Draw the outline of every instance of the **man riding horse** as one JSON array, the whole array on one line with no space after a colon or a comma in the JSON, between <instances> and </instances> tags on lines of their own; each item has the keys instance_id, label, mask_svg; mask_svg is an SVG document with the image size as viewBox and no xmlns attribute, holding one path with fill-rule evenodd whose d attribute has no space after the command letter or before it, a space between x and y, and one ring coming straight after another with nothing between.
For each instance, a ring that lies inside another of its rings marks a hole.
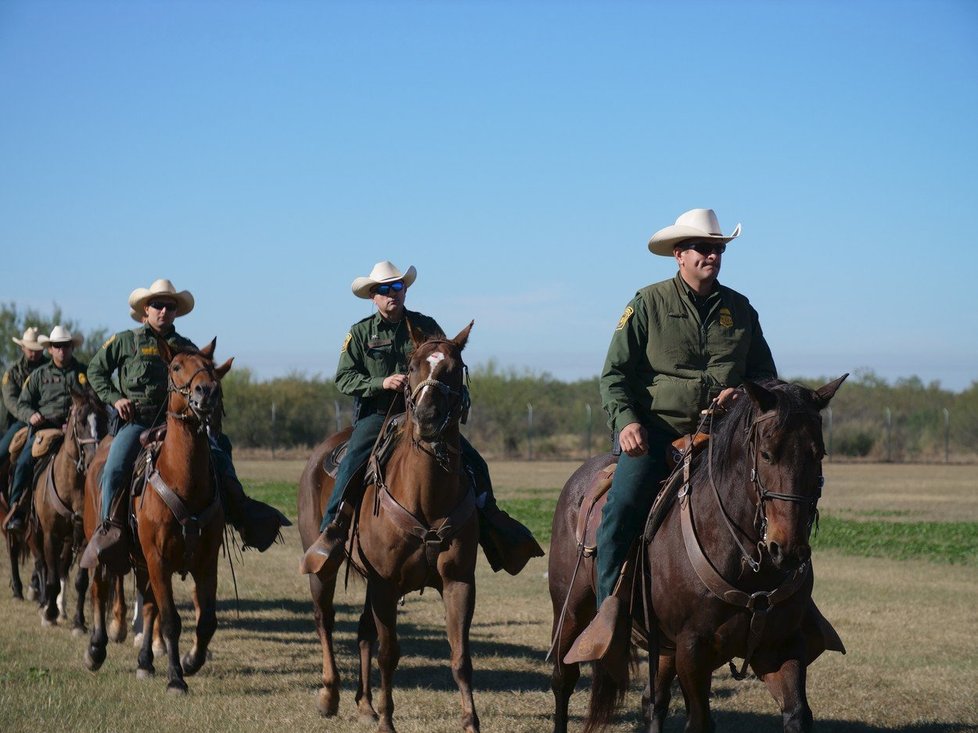
<instances>
[{"instance_id":1,"label":"man riding horse","mask_svg":"<svg viewBox=\"0 0 978 733\"><path fill-rule=\"evenodd\" d=\"M355 509L363 493L363 470L394 401L402 394L408 379L406 371L414 345L405 322L415 331L430 335L444 335L434 318L404 308L406 293L416 278L416 270L412 265L404 274L387 260L376 264L368 276L356 278L351 285L356 297L372 300L378 312L352 325L342 345L335 381L339 391L356 398L356 416L346 455L340 463L332 493L320 526L321 535L307 550L300 566L302 573L317 573L324 567L334 573L343 560L343 548ZM502 566L513 574L518 573L529 559L545 554L528 529L497 507L486 462L464 437L460 438L463 463L474 479L483 535L480 539L496 571Z\"/></svg>"},{"instance_id":2,"label":"man riding horse","mask_svg":"<svg viewBox=\"0 0 978 733\"><path fill-rule=\"evenodd\" d=\"M85 365L73 357L74 349L82 342L82 336L73 336L69 330L59 325L54 328L49 336L39 336L37 344L49 351L51 359L30 372L18 397L16 418L30 428L28 439L19 456L14 471L11 492L11 511L6 524L7 531L18 532L24 529L24 520L30 507L35 461L32 452L37 432L44 428L62 429L72 405L71 390L86 384Z\"/></svg>"},{"instance_id":3,"label":"man riding horse","mask_svg":"<svg viewBox=\"0 0 978 733\"><path fill-rule=\"evenodd\" d=\"M8 457L10 445L17 432L28 425L17 418L17 403L24 384L30 373L48 361L38 340L38 327L27 327L21 340L15 337L11 340L20 347L22 355L11 367L4 372L2 379L2 387L3 407L9 415L9 425L0 441L0 465Z\"/></svg>"},{"instance_id":4,"label":"man riding horse","mask_svg":"<svg viewBox=\"0 0 978 733\"><path fill-rule=\"evenodd\" d=\"M740 235L740 225L729 235L723 235L716 215L712 209L693 209L682 214L673 225L655 232L647 245L653 254L674 258L679 268L675 277L640 289L626 307L613 334L600 380L601 399L621 452L598 529L596 562L598 614L567 655L567 661L593 661L606 653L615 627L624 620L626 604L613 594L629 550L641 532L660 486L668 475L667 452L673 439L696 431L700 413L712 403L722 406L737 395L735 389L744 382L777 377L776 368L756 313L746 297L717 281L726 244Z\"/></svg>"},{"instance_id":5,"label":"man riding horse","mask_svg":"<svg viewBox=\"0 0 978 733\"><path fill-rule=\"evenodd\" d=\"M197 350L193 343L176 332L173 320L190 312L195 300L189 291L177 291L170 280L158 279L148 288L138 288L129 295L130 316L142 325L134 329L119 332L107 340L93 358L89 367L91 384L100 398L115 409L122 423L110 447L101 481L102 496L101 513L102 525L89 543L82 561L82 567L93 567L101 559L125 567L128 547L125 517L128 502L119 501L110 517L114 498L129 485L134 464L141 447L139 437L142 431L165 424L168 392L168 370L159 353L158 340L165 340L174 351ZM275 508L246 496L234 469L231 458L232 446L223 432L209 435L211 456L219 478L221 493L230 521L240 534L244 544L264 551L273 543L281 527L292 523ZM118 373L118 388L111 380Z\"/></svg>"}]
</instances>

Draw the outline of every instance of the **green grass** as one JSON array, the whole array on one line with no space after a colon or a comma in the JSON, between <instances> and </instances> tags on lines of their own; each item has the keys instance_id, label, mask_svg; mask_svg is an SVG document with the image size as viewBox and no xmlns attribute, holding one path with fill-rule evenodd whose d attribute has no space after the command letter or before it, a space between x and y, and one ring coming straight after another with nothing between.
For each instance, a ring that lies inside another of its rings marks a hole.
<instances>
[{"instance_id":1,"label":"green grass","mask_svg":"<svg viewBox=\"0 0 978 733\"><path fill-rule=\"evenodd\" d=\"M978 566L978 523L972 522L949 523L931 522L860 521L823 516L820 521L819 530L812 543L816 552L820 549L834 549L849 555L872 557L882 557L899 560L921 559L933 562Z\"/></svg>"},{"instance_id":2,"label":"green grass","mask_svg":"<svg viewBox=\"0 0 978 733\"><path fill-rule=\"evenodd\" d=\"M258 481L248 481L245 486L246 493L253 498L269 504L277 508L294 521L297 513L297 485L291 482L277 481L268 482Z\"/></svg>"},{"instance_id":3,"label":"green grass","mask_svg":"<svg viewBox=\"0 0 978 733\"><path fill-rule=\"evenodd\" d=\"M554 496L550 498L525 498L502 500L497 501L500 507L525 525L531 530L538 542L545 546L550 542L552 521L557 501L555 491Z\"/></svg>"}]
</instances>

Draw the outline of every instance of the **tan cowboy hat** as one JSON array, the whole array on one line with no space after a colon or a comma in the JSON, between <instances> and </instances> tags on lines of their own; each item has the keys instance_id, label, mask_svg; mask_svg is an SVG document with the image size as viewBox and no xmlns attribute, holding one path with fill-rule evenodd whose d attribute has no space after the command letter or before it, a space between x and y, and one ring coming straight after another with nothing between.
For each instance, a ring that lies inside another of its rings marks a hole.
<instances>
[{"instance_id":1,"label":"tan cowboy hat","mask_svg":"<svg viewBox=\"0 0 978 733\"><path fill-rule=\"evenodd\" d=\"M730 235L723 235L715 212L711 209L700 209L688 210L678 217L674 225L666 227L656 232L649 241L648 247L651 252L658 255L671 257L675 245L687 240L701 240L716 244L726 243L738 237L742 231L739 223Z\"/></svg>"},{"instance_id":2,"label":"tan cowboy hat","mask_svg":"<svg viewBox=\"0 0 978 733\"><path fill-rule=\"evenodd\" d=\"M73 335L68 329L61 325L58 325L54 327L49 336L41 335L38 340L41 345L46 348L53 344L58 344L71 342L76 348L80 346L84 338L80 335Z\"/></svg>"},{"instance_id":3,"label":"tan cowboy hat","mask_svg":"<svg viewBox=\"0 0 978 733\"><path fill-rule=\"evenodd\" d=\"M39 329L36 327L27 327L21 340L15 337L11 338L14 343L30 350L38 351L43 349L43 344L40 343L38 339L38 333Z\"/></svg>"},{"instance_id":4,"label":"tan cowboy hat","mask_svg":"<svg viewBox=\"0 0 978 733\"><path fill-rule=\"evenodd\" d=\"M370 291L375 285L403 280L406 288L415 281L417 274L415 267L411 265L404 274L389 261L383 261L375 264L369 275L365 277L359 277L354 280L351 287L353 292L358 298L371 299L372 295Z\"/></svg>"},{"instance_id":5,"label":"tan cowboy hat","mask_svg":"<svg viewBox=\"0 0 978 733\"><path fill-rule=\"evenodd\" d=\"M142 323L145 305L155 297L164 296L175 301L177 305L176 318L185 315L193 310L195 301L193 296L188 290L177 292L171 281L167 279L158 279L148 288L137 288L129 295L130 316L136 321Z\"/></svg>"}]
</instances>

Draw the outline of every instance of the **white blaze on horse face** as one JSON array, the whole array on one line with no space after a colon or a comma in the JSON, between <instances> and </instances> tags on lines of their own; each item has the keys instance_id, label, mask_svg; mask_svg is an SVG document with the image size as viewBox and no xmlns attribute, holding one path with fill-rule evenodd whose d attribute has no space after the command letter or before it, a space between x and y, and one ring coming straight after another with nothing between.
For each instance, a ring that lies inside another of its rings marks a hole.
<instances>
[{"instance_id":1,"label":"white blaze on horse face","mask_svg":"<svg viewBox=\"0 0 978 733\"><path fill-rule=\"evenodd\" d=\"M430 364L431 372L433 373L437 365L445 358L445 354L441 352L436 351L429 355L426 360Z\"/></svg>"}]
</instances>

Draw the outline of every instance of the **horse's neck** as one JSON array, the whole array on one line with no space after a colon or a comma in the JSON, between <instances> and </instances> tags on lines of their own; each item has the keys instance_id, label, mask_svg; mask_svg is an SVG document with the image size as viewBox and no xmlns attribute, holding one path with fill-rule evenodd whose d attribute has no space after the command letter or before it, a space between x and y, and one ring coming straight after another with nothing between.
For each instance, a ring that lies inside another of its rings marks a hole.
<instances>
[{"instance_id":1,"label":"horse's neck","mask_svg":"<svg viewBox=\"0 0 978 733\"><path fill-rule=\"evenodd\" d=\"M72 495L77 493L79 496L83 496L84 478L85 473L84 468L79 469L80 462L80 455L74 437L73 427L69 427L65 432L61 445L52 460L51 470L54 478L56 491L61 498L71 504Z\"/></svg>"},{"instance_id":2,"label":"horse's neck","mask_svg":"<svg viewBox=\"0 0 978 733\"><path fill-rule=\"evenodd\" d=\"M185 422L170 417L167 422L167 431L160 450L156 465L157 470L171 489L186 499L197 480L209 478L209 448L206 434L188 426Z\"/></svg>"},{"instance_id":3,"label":"horse's neck","mask_svg":"<svg viewBox=\"0 0 978 733\"><path fill-rule=\"evenodd\" d=\"M460 493L461 458L459 433L446 430L445 443L452 448L447 453L447 461L443 464L429 451L430 447L427 443L416 445L413 427L408 420L409 427L388 463L387 484L390 492L398 502L414 513L430 518L446 516L455 508L461 498Z\"/></svg>"}]
</instances>

